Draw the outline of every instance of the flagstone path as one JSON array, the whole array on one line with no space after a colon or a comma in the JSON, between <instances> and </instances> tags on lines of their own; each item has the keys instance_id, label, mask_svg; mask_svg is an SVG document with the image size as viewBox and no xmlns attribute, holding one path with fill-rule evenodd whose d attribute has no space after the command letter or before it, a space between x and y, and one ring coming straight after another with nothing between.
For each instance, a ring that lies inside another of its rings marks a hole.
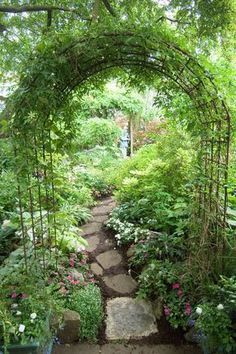
<instances>
[{"instance_id":1,"label":"flagstone path","mask_svg":"<svg viewBox=\"0 0 236 354\"><path fill-rule=\"evenodd\" d=\"M88 354L111 354L115 353L120 354L193 354L200 354L199 348L187 345L178 346L168 345L152 345L144 344L143 339L149 338L149 336L158 335L158 326L151 303L134 299L137 288L137 283L128 272L128 266L126 257L120 250L116 248L116 243L113 237L105 228L104 224L108 219L109 215L116 205L112 198L105 198L98 205L92 209L92 219L82 227L83 233L83 237L88 241L88 249L92 271L99 282L103 295L106 300L105 339L108 343L102 345L81 343L70 345L56 345L53 352L55 354L75 354L79 353ZM122 344L119 342L126 342L134 339L139 344Z\"/></svg>"}]
</instances>

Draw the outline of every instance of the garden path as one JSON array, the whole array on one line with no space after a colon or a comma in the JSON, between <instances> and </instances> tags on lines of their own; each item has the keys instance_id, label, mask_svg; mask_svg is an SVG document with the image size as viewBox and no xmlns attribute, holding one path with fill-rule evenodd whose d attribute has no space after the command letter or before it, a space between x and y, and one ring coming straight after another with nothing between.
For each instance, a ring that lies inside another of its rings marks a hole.
<instances>
[{"instance_id":1,"label":"garden path","mask_svg":"<svg viewBox=\"0 0 236 354\"><path fill-rule=\"evenodd\" d=\"M152 304L146 301L137 301L135 298L135 292L137 288L137 282L133 278L129 272L126 252L116 248L116 243L113 234L105 228L105 224L108 219L109 215L115 206L115 202L111 196L101 201L97 206L92 209L92 217L89 223L85 224L82 228L84 237L88 241L88 246L87 250L89 254L91 269L99 283L105 302L105 309L106 317L103 332L101 335L101 342L105 344L87 344L57 345L54 349L54 354L75 354L79 353L88 354L111 354L115 353L120 354L187 354L197 354L201 352L198 349L189 345L184 345L176 346L168 344L151 344L153 336L158 336L159 332L158 325ZM170 337L167 343L171 343ZM120 344L121 341L127 344ZM131 340L131 344L126 343Z\"/></svg>"}]
</instances>

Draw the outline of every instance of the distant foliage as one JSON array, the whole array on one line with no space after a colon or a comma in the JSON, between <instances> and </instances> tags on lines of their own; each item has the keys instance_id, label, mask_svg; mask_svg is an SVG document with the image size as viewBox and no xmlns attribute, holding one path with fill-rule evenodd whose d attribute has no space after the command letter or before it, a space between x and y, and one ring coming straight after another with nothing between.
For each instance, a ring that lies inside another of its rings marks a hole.
<instances>
[{"instance_id":1,"label":"distant foliage","mask_svg":"<svg viewBox=\"0 0 236 354\"><path fill-rule=\"evenodd\" d=\"M118 143L120 135L120 130L113 121L99 118L92 118L82 124L78 133L77 144L78 148L83 149L88 149L93 148L97 145L104 146L108 146L112 147Z\"/></svg>"}]
</instances>

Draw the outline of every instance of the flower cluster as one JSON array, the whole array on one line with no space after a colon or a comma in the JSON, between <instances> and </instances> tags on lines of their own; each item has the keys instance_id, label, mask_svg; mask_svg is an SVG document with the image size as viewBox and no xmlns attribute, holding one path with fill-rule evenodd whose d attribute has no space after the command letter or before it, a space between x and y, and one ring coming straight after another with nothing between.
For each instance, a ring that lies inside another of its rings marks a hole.
<instances>
[{"instance_id":1,"label":"flower cluster","mask_svg":"<svg viewBox=\"0 0 236 354\"><path fill-rule=\"evenodd\" d=\"M107 226L112 229L116 231L115 237L118 245L122 244L126 244L130 243L137 242L142 239L144 239L150 236L150 231L146 229L137 226L131 223L126 221L122 222L115 215L111 217L107 223Z\"/></svg>"}]
</instances>

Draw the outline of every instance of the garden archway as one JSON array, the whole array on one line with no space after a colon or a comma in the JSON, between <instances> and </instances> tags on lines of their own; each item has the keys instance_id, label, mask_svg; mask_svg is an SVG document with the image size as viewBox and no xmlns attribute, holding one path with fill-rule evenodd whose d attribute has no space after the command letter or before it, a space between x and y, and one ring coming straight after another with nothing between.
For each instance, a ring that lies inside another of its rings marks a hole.
<instances>
[{"instance_id":1,"label":"garden archway","mask_svg":"<svg viewBox=\"0 0 236 354\"><path fill-rule=\"evenodd\" d=\"M197 61L193 56L160 33L156 33L145 35L145 29L140 28L135 31L127 31L101 32L95 36L87 34L80 38L67 38L66 43L61 41L59 37L53 38L52 42L46 47L39 48L37 56L23 73L19 89L11 96L5 115L10 114L12 120L11 131L15 148L20 200L27 194L31 204L31 219L33 234L35 233L35 217L33 189L37 190L38 198L41 202L42 190L46 189L46 197L50 205L48 209L48 230L52 228L56 240L56 225L54 192L51 130L55 121L55 114L59 108L72 91L100 73L108 73L114 68L125 68L137 74L147 82L157 76L161 75L172 81L190 97L198 113L195 124L195 128L200 139L199 155L200 177L196 189L198 212L196 219L201 226L201 237L209 237L209 244L215 243L223 249L223 239L222 234L226 221L227 195L227 173L229 154L230 124L230 117L226 105L219 96L211 76ZM27 240L27 235L24 225L23 208L20 202L21 223L23 239ZM37 186L30 184L30 177L34 173L37 177ZM24 164L19 165L19 157L22 154L26 156ZM43 169L45 178L41 179L39 171ZM26 178L25 188L19 183ZM38 217L43 218L41 208ZM39 154L44 162L40 162Z\"/></svg>"}]
</instances>

